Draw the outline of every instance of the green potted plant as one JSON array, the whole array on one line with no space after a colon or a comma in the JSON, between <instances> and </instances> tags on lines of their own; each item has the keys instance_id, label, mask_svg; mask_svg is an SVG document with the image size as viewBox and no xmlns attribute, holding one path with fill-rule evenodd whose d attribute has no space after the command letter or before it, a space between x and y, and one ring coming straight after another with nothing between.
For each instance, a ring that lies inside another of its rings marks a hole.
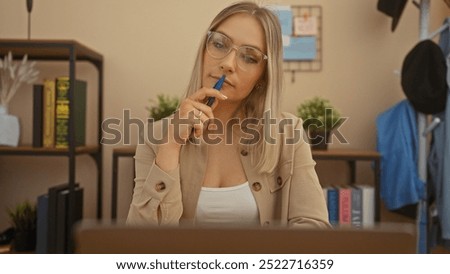
<instances>
[{"instance_id":1,"label":"green potted plant","mask_svg":"<svg viewBox=\"0 0 450 274\"><path fill-rule=\"evenodd\" d=\"M328 147L330 133L335 127L339 125L341 116L338 110L333 107L329 100L317 96L313 98L305 101L298 106L297 110L297 114L303 121L303 127L308 135L312 149L327 149Z\"/></svg>"},{"instance_id":2,"label":"green potted plant","mask_svg":"<svg viewBox=\"0 0 450 274\"><path fill-rule=\"evenodd\" d=\"M162 94L158 94L160 95L157 95L157 101L156 101L152 99L150 101L151 105L146 107L146 108L149 112L149 117L153 118L155 122L170 115L174 113L176 110L179 104L179 99L176 97L171 97L167 95Z\"/></svg>"},{"instance_id":3,"label":"green potted plant","mask_svg":"<svg viewBox=\"0 0 450 274\"><path fill-rule=\"evenodd\" d=\"M36 243L36 231L37 213L36 206L27 201L24 202L19 204L13 209L8 208L7 211L10 218L13 226L15 230L15 236L12 245L12 249L19 252L26 251L31 251L35 249Z\"/></svg>"}]
</instances>

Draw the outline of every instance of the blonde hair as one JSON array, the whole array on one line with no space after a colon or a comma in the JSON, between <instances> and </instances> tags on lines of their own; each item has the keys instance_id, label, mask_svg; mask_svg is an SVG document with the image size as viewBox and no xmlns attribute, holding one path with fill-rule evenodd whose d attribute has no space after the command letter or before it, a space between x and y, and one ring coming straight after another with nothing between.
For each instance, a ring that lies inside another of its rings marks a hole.
<instances>
[{"instance_id":1,"label":"blonde hair","mask_svg":"<svg viewBox=\"0 0 450 274\"><path fill-rule=\"evenodd\" d=\"M220 24L233 15L241 13L246 13L252 15L261 25L264 31L267 54L268 58L263 76L259 83L243 101L241 107L243 111L244 118L256 118L260 119L264 118L264 114L270 113L271 117L276 118L280 118L280 100L283 87L282 46L281 28L278 19L274 13L267 8L252 2L238 2L224 9L214 18L207 31L216 30ZM258 159L256 165L260 172L272 172L277 167L280 151L280 141L278 137L276 126L271 125L270 132L272 137L277 139L274 145L264 141L264 137L256 146L252 147L256 153L252 153L254 162ZM206 45L207 36L205 32L197 53L196 61L186 93L186 98L202 87L202 80L203 58ZM260 132L264 134L264 127L267 125L262 125Z\"/></svg>"}]
</instances>

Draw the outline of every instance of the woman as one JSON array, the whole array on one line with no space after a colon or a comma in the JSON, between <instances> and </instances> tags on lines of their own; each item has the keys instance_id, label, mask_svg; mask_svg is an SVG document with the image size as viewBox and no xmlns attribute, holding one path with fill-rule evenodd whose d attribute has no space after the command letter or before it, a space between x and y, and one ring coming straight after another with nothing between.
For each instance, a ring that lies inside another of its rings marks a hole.
<instances>
[{"instance_id":1,"label":"woman","mask_svg":"<svg viewBox=\"0 0 450 274\"><path fill-rule=\"evenodd\" d=\"M212 22L201 44L186 95L175 115L162 122L148 124L152 133L167 136L166 142L158 145L147 138L145 144L139 145L135 154L136 168L135 189L127 220L128 224L144 224L177 225L182 222L199 225L223 224L258 225L265 226L278 225L303 228L330 228L323 193L314 169L315 163L312 159L309 145L302 138L302 122L293 115L280 113L279 106L283 80L281 32L278 20L271 11L248 1L232 5L220 12ZM212 87L224 75L226 79L220 92ZM211 107L204 103L211 97L216 98Z\"/></svg>"}]
</instances>

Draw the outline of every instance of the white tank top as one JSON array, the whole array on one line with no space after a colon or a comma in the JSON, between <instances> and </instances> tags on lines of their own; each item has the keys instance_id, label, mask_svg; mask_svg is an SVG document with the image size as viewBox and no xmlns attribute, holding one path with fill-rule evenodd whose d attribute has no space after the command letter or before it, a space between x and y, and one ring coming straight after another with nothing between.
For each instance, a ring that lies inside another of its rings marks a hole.
<instances>
[{"instance_id":1,"label":"white tank top","mask_svg":"<svg viewBox=\"0 0 450 274\"><path fill-rule=\"evenodd\" d=\"M218 224L243 225L259 225L259 215L257 206L249 186L248 181L244 183L236 186L219 188L202 187L198 201L196 215L196 224L201 226Z\"/></svg>"}]
</instances>

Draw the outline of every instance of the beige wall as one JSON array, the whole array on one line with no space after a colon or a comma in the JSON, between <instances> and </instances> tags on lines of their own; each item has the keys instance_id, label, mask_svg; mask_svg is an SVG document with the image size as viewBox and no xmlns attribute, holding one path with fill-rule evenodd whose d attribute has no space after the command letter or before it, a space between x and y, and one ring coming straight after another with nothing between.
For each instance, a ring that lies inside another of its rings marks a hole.
<instances>
[{"instance_id":1,"label":"beige wall","mask_svg":"<svg viewBox=\"0 0 450 274\"><path fill-rule=\"evenodd\" d=\"M104 117L121 118L123 109L130 109L132 116L144 119L147 114L145 108L149 99L160 93L180 95L188 80L198 43L213 16L226 5L234 1L167 0L163 1L127 0L40 0L35 2L32 16L32 38L57 39L74 39L102 53L105 59L104 100ZM301 1L264 1L264 3L321 5L323 9L323 68L321 72L297 74L293 83L290 74L285 75L286 91L283 100L284 111L295 112L297 105L305 99L318 95L326 96L349 120L340 130L349 141L349 145L333 144L335 148L375 149L376 137L375 119L378 114L404 98L400 85L400 77L393 72L400 69L404 56L415 44L419 36L418 11L410 0L404 12L397 29L393 34L390 30L391 19L376 10L377 0ZM0 164L0 229L7 226L7 218L3 208L14 204L26 198L31 199L46 191L47 186L67 181L67 162L65 158L40 157L9 157L1 156ZM25 1L9 0L0 0L0 38L27 38L27 31ZM77 179L85 188L85 217L95 217L95 169L92 160L85 155L77 159ZM21 144L31 144L31 96L30 87L21 90L11 103L11 112L21 118L22 126ZM125 159L120 162L119 217L125 218L131 194L132 161ZM324 184L343 182L348 176L343 163L321 163L317 171ZM110 208L112 147L106 146L104 150L104 215L109 216ZM83 64L78 67L78 78L88 80L91 99L89 106L89 116L95 117L96 71L91 65ZM430 32L438 28L449 11L443 1L431 0ZM40 63L41 78L58 76L67 72L67 65ZM373 182L369 164L361 166L358 172L360 182ZM95 142L96 130L94 121L89 120L89 143ZM342 168L342 172L331 167ZM137 139L134 133L131 140Z\"/></svg>"}]
</instances>

